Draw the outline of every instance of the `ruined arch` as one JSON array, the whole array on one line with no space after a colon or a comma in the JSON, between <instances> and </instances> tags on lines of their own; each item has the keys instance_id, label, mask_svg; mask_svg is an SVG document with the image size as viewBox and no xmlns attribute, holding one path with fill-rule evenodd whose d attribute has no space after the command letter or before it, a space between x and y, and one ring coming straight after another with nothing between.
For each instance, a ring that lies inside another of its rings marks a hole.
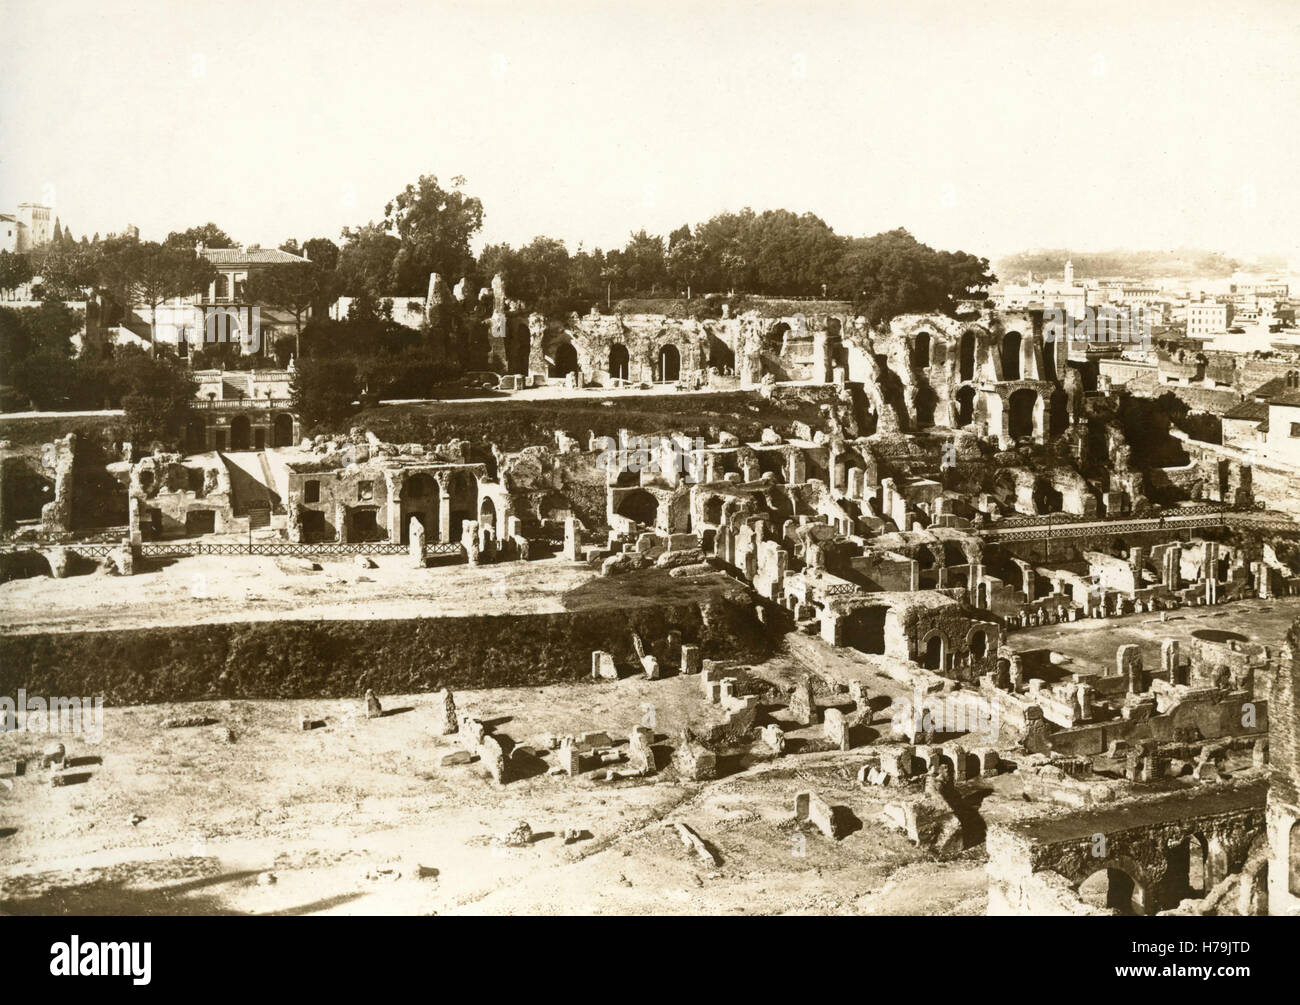
<instances>
[{"instance_id":1,"label":"ruined arch","mask_svg":"<svg viewBox=\"0 0 1300 1005\"><path fill-rule=\"evenodd\" d=\"M722 506L722 501L719 496L714 495L708 497L704 502L702 514L703 522L708 524L721 525L723 519Z\"/></svg>"},{"instance_id":2,"label":"ruined arch","mask_svg":"<svg viewBox=\"0 0 1300 1005\"><path fill-rule=\"evenodd\" d=\"M1017 331L1009 331L1004 334L1002 342L1003 380L1021 380L1021 354L1022 334Z\"/></svg>"},{"instance_id":3,"label":"ruined arch","mask_svg":"<svg viewBox=\"0 0 1300 1005\"><path fill-rule=\"evenodd\" d=\"M635 523L650 527L655 527L657 521L658 509L658 501L652 494L643 489L638 489L624 496L616 505L615 513Z\"/></svg>"},{"instance_id":4,"label":"ruined arch","mask_svg":"<svg viewBox=\"0 0 1300 1005\"><path fill-rule=\"evenodd\" d=\"M1044 478L1036 479L1033 491L1033 500L1036 513L1040 515L1044 514L1061 512L1063 507L1063 494Z\"/></svg>"},{"instance_id":5,"label":"ruined arch","mask_svg":"<svg viewBox=\"0 0 1300 1005\"><path fill-rule=\"evenodd\" d=\"M918 427L928 427L934 425L936 407L938 403L938 398L934 390L927 384L922 384L917 388L916 399L916 421Z\"/></svg>"},{"instance_id":6,"label":"ruined arch","mask_svg":"<svg viewBox=\"0 0 1300 1005\"><path fill-rule=\"evenodd\" d=\"M608 372L611 379L625 381L630 380L630 362L628 348L622 343L615 343L610 346Z\"/></svg>"},{"instance_id":7,"label":"ruined arch","mask_svg":"<svg viewBox=\"0 0 1300 1005\"><path fill-rule=\"evenodd\" d=\"M911 365L916 369L923 369L929 366L931 361L931 334L927 331L920 331L915 336L911 344Z\"/></svg>"},{"instance_id":8,"label":"ruined arch","mask_svg":"<svg viewBox=\"0 0 1300 1005\"><path fill-rule=\"evenodd\" d=\"M974 387L967 385L960 388L956 393L957 415L957 427L964 427L970 425L974 418L974 408L976 393Z\"/></svg>"},{"instance_id":9,"label":"ruined arch","mask_svg":"<svg viewBox=\"0 0 1300 1005\"><path fill-rule=\"evenodd\" d=\"M1008 418L1007 430L1011 439L1015 440L1035 434L1035 413L1039 403L1039 397L1036 391L1028 388L1023 388L1012 393L1007 402Z\"/></svg>"},{"instance_id":10,"label":"ruined arch","mask_svg":"<svg viewBox=\"0 0 1300 1005\"><path fill-rule=\"evenodd\" d=\"M1048 432L1051 437L1059 436L1066 432L1069 425L1069 396L1064 390L1058 387L1052 393L1049 407Z\"/></svg>"},{"instance_id":11,"label":"ruined arch","mask_svg":"<svg viewBox=\"0 0 1300 1005\"><path fill-rule=\"evenodd\" d=\"M278 413L274 420L272 432L272 447L278 447L293 446L293 416L288 413Z\"/></svg>"},{"instance_id":12,"label":"ruined arch","mask_svg":"<svg viewBox=\"0 0 1300 1005\"><path fill-rule=\"evenodd\" d=\"M555 378L562 378L579 369L576 349L571 342L565 341L556 345L552 351L552 361L549 368L549 376Z\"/></svg>"},{"instance_id":13,"label":"ruined arch","mask_svg":"<svg viewBox=\"0 0 1300 1005\"><path fill-rule=\"evenodd\" d=\"M1100 862L1075 886L1081 900L1094 906L1112 909L1123 915L1146 916L1152 913L1151 908L1150 886L1143 871L1132 861L1124 857L1117 857Z\"/></svg>"},{"instance_id":14,"label":"ruined arch","mask_svg":"<svg viewBox=\"0 0 1300 1005\"><path fill-rule=\"evenodd\" d=\"M988 654L988 632L982 627L977 627L969 634L967 646L972 659L976 661L981 660Z\"/></svg>"},{"instance_id":15,"label":"ruined arch","mask_svg":"<svg viewBox=\"0 0 1300 1005\"><path fill-rule=\"evenodd\" d=\"M485 495L480 502L478 514L480 529L489 529L495 534L496 532L497 518L496 506L491 497Z\"/></svg>"},{"instance_id":16,"label":"ruined arch","mask_svg":"<svg viewBox=\"0 0 1300 1005\"><path fill-rule=\"evenodd\" d=\"M923 637L919 646L922 666L933 671L941 671L946 668L948 652L948 640L942 631L938 629L933 629Z\"/></svg>"},{"instance_id":17,"label":"ruined arch","mask_svg":"<svg viewBox=\"0 0 1300 1005\"><path fill-rule=\"evenodd\" d=\"M974 333L968 329L961 333L959 341L959 380L964 382L973 380L975 375L975 357L976 339Z\"/></svg>"},{"instance_id":18,"label":"ruined arch","mask_svg":"<svg viewBox=\"0 0 1300 1005\"><path fill-rule=\"evenodd\" d=\"M440 492L437 480L430 475L420 472L406 479L402 485L399 496L400 542L405 544L410 542L410 523L413 518L423 526L427 541L437 541L438 535Z\"/></svg>"},{"instance_id":19,"label":"ruined arch","mask_svg":"<svg viewBox=\"0 0 1300 1005\"><path fill-rule=\"evenodd\" d=\"M676 383L681 377L681 355L676 345L668 343L660 348L657 358L657 369L659 380L665 383Z\"/></svg>"},{"instance_id":20,"label":"ruined arch","mask_svg":"<svg viewBox=\"0 0 1300 1005\"><path fill-rule=\"evenodd\" d=\"M461 537L464 522L475 520L477 516L478 486L476 477L470 471L460 470L455 472L449 477L446 489L448 499L449 525L449 540L457 540Z\"/></svg>"}]
</instances>

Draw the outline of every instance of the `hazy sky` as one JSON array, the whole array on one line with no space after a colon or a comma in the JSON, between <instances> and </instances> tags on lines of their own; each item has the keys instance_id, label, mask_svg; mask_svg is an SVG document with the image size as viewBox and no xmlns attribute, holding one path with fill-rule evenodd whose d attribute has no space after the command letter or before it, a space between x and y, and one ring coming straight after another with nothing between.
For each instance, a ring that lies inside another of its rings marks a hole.
<instances>
[{"instance_id":1,"label":"hazy sky","mask_svg":"<svg viewBox=\"0 0 1300 1005\"><path fill-rule=\"evenodd\" d=\"M1300 252L1300 143L1294 136L1300 97L1300 1L1110 2L794 2L602 4L557 0L478 4L323 0L0 0L5 43L0 62L0 211L48 199L77 236L138 225L146 239L211 220L245 243L338 235L342 226L382 218L384 203L422 173L464 177L486 206L485 240L524 243L539 233L611 248L640 226L657 233L741 206L816 212L840 233L865 234L904 225L928 243L992 256L1029 247L1206 247Z\"/></svg>"}]
</instances>

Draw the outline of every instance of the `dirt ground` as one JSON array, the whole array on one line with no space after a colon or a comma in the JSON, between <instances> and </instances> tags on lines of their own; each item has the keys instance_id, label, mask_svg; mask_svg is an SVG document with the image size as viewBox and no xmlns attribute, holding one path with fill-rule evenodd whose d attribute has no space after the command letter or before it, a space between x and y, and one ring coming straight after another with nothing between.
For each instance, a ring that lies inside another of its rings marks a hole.
<instances>
[{"instance_id":1,"label":"dirt ground","mask_svg":"<svg viewBox=\"0 0 1300 1005\"><path fill-rule=\"evenodd\" d=\"M1207 607L1187 607L1167 613L1165 622L1155 613L1134 614L1100 623L1095 620L1082 620L1013 631L1007 641L1017 652L1048 648L1064 654L1070 661L1062 667L1070 673L1115 673L1116 650L1120 645L1135 644L1142 648L1145 664L1158 666L1161 641L1174 637L1184 649L1200 638L1224 642L1225 634L1276 648L1281 646L1290 625L1300 613L1300 597L1285 597L1268 601L1248 600Z\"/></svg>"},{"instance_id":2,"label":"dirt ground","mask_svg":"<svg viewBox=\"0 0 1300 1005\"><path fill-rule=\"evenodd\" d=\"M0 911L11 913L611 913L777 913L982 914L986 884L981 847L945 864L931 861L878 818L890 790L865 790L854 780L865 751L798 754L773 760L758 743L736 773L712 782L683 781L665 757L680 728L720 721L719 707L706 704L698 676L458 693L458 703L525 748L523 776L498 786L479 762L443 768L442 755L459 749L455 738L430 735L430 696L385 696L383 718L366 720L355 701L229 701L105 709L102 743L62 736L81 783L54 788L40 769L0 784ZM597 781L590 770L574 779L549 774L545 735L605 730L620 744L651 707L663 752L658 776L643 780ZM851 811L856 829L838 842L795 828L794 793L810 788ZM692 856L666 824L685 821L719 852L717 866ZM51 739L26 733L0 734L0 754L6 761ZM501 847L491 840L523 819L539 836L528 848ZM753 669L756 677L790 680L798 665L785 656ZM889 682L873 678L862 663L854 674L876 682L878 728L886 729ZM219 723L179 730L159 727L164 716L201 713ZM323 729L298 730L301 712L326 721ZM583 831L583 839L566 845L561 836L567 828ZM812 726L790 737L821 732Z\"/></svg>"},{"instance_id":3,"label":"dirt ground","mask_svg":"<svg viewBox=\"0 0 1300 1005\"><path fill-rule=\"evenodd\" d=\"M285 619L367 619L551 613L575 610L573 591L600 578L598 573L584 565L553 558L470 567L462 563L416 569L401 555L372 557L376 569L362 568L349 559L317 561L320 571L307 571L298 560L258 556L195 556L156 563L127 578L84 575L55 580L47 576L0 583L0 634L56 630L84 630ZM688 580L679 581L683 594L692 589Z\"/></svg>"},{"instance_id":4,"label":"dirt ground","mask_svg":"<svg viewBox=\"0 0 1300 1005\"><path fill-rule=\"evenodd\" d=\"M881 819L898 789L863 787L854 780L870 749L772 756L760 743L739 751L720 780L697 783L680 778L666 756L679 731L720 721L720 709L705 702L699 677L676 676L457 693L457 703L523 748L505 785L493 782L481 762L443 767L443 755L460 749L455 736L432 736L430 695L383 696L385 716L366 720L357 701L226 701L105 709L102 742L65 736L74 784L52 787L43 769L8 778L16 754L39 749L51 737L21 732L0 734L0 913L473 914L983 914L988 893L979 831L955 860L935 861ZM905 688L875 671L871 658L827 647L817 638L790 636L788 649L765 664L733 672L756 683L787 684L800 670L815 669L832 686L861 678L873 696L874 721L857 743L888 734L889 702ZM588 770L576 778L552 775L547 736L604 730L618 744L652 712L661 769L651 778L607 782ZM962 791L978 810L979 825L1060 811L1027 801L1014 773L965 783ZM1280 634L1296 600L1188 612L1188 629L1203 620L1266 640ZM814 789L850 821L850 832L837 842L797 825L792 814L796 792ZM1103 654L1129 633L1159 632L1134 615L1049 641ZM719 855L717 864L693 856L667 825L687 822ZM492 838L523 820L536 834L527 847L504 847ZM217 722L192 728L162 729L164 716L204 714ZM1046 630L1014 634L1013 642L1049 644ZM324 721L320 729L299 730L299 714ZM789 730L794 741L819 734L816 726ZM784 711L775 700L764 711L782 723ZM582 839L566 845L562 834L578 830Z\"/></svg>"}]
</instances>

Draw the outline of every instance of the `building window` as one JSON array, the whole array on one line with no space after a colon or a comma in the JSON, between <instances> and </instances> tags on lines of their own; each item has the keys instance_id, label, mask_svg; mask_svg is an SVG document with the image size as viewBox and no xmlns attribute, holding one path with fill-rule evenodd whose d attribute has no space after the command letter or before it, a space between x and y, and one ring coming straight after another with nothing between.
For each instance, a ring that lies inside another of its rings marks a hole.
<instances>
[{"instance_id":1,"label":"building window","mask_svg":"<svg viewBox=\"0 0 1300 1005\"><path fill-rule=\"evenodd\" d=\"M1290 423L1290 437L1295 438L1300 438L1300 423Z\"/></svg>"},{"instance_id":2,"label":"building window","mask_svg":"<svg viewBox=\"0 0 1300 1005\"><path fill-rule=\"evenodd\" d=\"M320 496L320 482L317 480L309 480L304 483L304 501L307 503L315 503L319 502Z\"/></svg>"},{"instance_id":3,"label":"building window","mask_svg":"<svg viewBox=\"0 0 1300 1005\"><path fill-rule=\"evenodd\" d=\"M369 501L373 499L373 482L369 481L358 482L358 501Z\"/></svg>"}]
</instances>

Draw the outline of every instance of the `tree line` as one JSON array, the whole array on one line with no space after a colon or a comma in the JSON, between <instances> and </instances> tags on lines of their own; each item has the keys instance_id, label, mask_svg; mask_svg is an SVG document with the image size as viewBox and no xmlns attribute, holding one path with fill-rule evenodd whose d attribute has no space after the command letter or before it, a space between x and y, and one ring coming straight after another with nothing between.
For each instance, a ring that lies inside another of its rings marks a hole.
<instances>
[{"instance_id":1,"label":"tree line","mask_svg":"<svg viewBox=\"0 0 1300 1005\"><path fill-rule=\"evenodd\" d=\"M438 352L429 331L415 331L393 321L393 300L424 299L430 273L438 273L449 286L467 280L468 303L455 309L466 327L480 322L492 305L478 295L498 272L504 276L509 296L548 316L612 308L617 300L641 297L693 299L706 292L728 296L823 297L842 301L877 325L903 312L953 311L961 300L980 296L994 280L987 260L962 251L936 251L901 228L862 238L840 235L815 214L780 210L725 212L659 236L640 229L619 249L569 249L562 240L542 235L519 247L497 242L472 251L484 222L484 207L458 176L445 185L426 174L393 197L380 220L342 229L339 243L327 237L285 240L279 248L306 258L304 262L250 269L240 300L278 309L293 319L293 332L263 349L281 366L293 355L299 363L304 420L334 421L367 396L426 395L431 384L453 376L470 361ZM200 250L236 247L237 241L211 221L151 242L127 236L74 240L63 229L52 242L23 255L0 251L0 292L32 284L34 297L49 304L86 300L93 331L128 322L141 310L155 359L175 352L156 340L156 315L161 304L205 290L218 272ZM39 316L19 319L12 310L0 316L6 332L3 407L85 407L90 397L118 401L125 395L78 389L84 380L101 389L125 385L92 381L88 367L104 366L119 350L87 338L79 357L56 339L23 334L68 324L66 316L42 306ZM213 344L192 354L192 368L266 366L267 356L245 357L237 346ZM343 320L329 320L327 308L343 295L353 300Z\"/></svg>"}]
</instances>

